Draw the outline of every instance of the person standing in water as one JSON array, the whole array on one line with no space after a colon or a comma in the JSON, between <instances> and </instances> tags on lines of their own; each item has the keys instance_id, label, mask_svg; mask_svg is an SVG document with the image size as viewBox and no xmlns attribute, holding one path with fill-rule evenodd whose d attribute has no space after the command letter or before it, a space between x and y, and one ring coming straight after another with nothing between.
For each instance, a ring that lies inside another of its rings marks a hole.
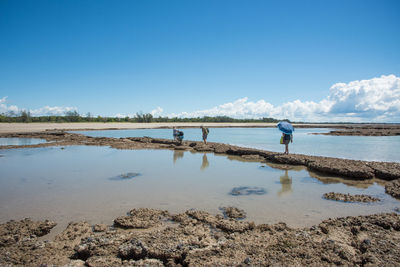
<instances>
[{"instance_id":1,"label":"person standing in water","mask_svg":"<svg viewBox=\"0 0 400 267\"><path fill-rule=\"evenodd\" d=\"M207 144L207 139L209 131L209 129L203 126L201 126L202 132L202 136L204 144Z\"/></svg>"},{"instance_id":2,"label":"person standing in water","mask_svg":"<svg viewBox=\"0 0 400 267\"><path fill-rule=\"evenodd\" d=\"M293 136L292 134L288 134L283 133L282 132L283 142L285 145L285 154L289 154L288 145L289 147L289 142L293 142Z\"/></svg>"}]
</instances>

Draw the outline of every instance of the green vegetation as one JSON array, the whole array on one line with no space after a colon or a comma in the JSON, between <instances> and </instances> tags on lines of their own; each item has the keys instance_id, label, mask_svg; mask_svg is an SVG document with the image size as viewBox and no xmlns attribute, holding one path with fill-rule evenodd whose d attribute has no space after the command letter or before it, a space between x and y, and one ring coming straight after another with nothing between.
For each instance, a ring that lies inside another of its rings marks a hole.
<instances>
[{"instance_id":1,"label":"green vegetation","mask_svg":"<svg viewBox=\"0 0 400 267\"><path fill-rule=\"evenodd\" d=\"M273 118L251 119L236 119L225 116L207 117L209 116L193 118L180 118L176 117L172 118L166 117L154 117L149 113L137 113L133 118L129 117L120 118L118 117L102 117L100 116L94 117L88 112L86 116L82 116L76 111L68 111L62 116L58 115L48 116L31 116L30 112L25 110L17 114L12 112L0 114L0 122L52 122L56 123L71 122L133 122L137 123L144 122L150 123L151 122L217 122L246 122L275 123L280 121Z\"/></svg>"}]
</instances>

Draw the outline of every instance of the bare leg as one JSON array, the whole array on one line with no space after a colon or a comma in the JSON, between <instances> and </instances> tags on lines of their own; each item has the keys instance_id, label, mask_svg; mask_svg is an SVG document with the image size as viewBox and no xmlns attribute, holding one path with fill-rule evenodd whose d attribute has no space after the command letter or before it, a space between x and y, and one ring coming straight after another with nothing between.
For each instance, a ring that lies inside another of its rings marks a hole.
<instances>
[{"instance_id":1,"label":"bare leg","mask_svg":"<svg viewBox=\"0 0 400 267\"><path fill-rule=\"evenodd\" d=\"M288 151L288 144L285 144L285 154L286 154L290 153Z\"/></svg>"},{"instance_id":2,"label":"bare leg","mask_svg":"<svg viewBox=\"0 0 400 267\"><path fill-rule=\"evenodd\" d=\"M203 140L204 144L207 144L206 136L205 138L203 135Z\"/></svg>"}]
</instances>

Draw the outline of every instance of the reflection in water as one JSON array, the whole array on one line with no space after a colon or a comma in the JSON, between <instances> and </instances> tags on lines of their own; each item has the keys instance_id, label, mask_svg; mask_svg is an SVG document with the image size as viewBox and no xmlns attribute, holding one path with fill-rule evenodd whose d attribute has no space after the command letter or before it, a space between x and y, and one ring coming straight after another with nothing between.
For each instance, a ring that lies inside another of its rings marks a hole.
<instances>
[{"instance_id":1,"label":"reflection in water","mask_svg":"<svg viewBox=\"0 0 400 267\"><path fill-rule=\"evenodd\" d=\"M301 171L305 169L306 169L306 167L301 165L293 165L283 164L279 163L265 162L265 164L272 168L276 169L285 170L297 171Z\"/></svg>"},{"instance_id":2,"label":"reflection in water","mask_svg":"<svg viewBox=\"0 0 400 267\"><path fill-rule=\"evenodd\" d=\"M182 150L174 150L173 156L173 160L174 164L176 163L177 159L183 158L184 154L184 151Z\"/></svg>"},{"instance_id":3,"label":"reflection in water","mask_svg":"<svg viewBox=\"0 0 400 267\"><path fill-rule=\"evenodd\" d=\"M363 188L365 189L376 183L381 185L384 186L385 182L378 180L380 179L357 180L348 179L344 178L336 177L321 173L314 172L312 171L308 171L309 177L313 177L311 178L303 178L309 182L317 182L312 178L315 178L320 182L324 184L345 184L345 185L354 187L359 188Z\"/></svg>"},{"instance_id":4,"label":"reflection in water","mask_svg":"<svg viewBox=\"0 0 400 267\"><path fill-rule=\"evenodd\" d=\"M316 179L312 178L305 168L301 171L273 169L269 167L259 168L260 163L242 162L240 157L235 160L228 160L225 154L217 155L210 153L187 153L181 150L118 150L106 147L88 146L66 146L64 150L57 148L34 148L2 150L0 160L0 223L15 219L30 217L35 220L44 219L55 220L59 227L57 231L64 230L69 221L89 220L93 223L101 223L112 224L113 219L134 208L146 207L166 210L174 214L180 213L192 208L206 211L214 215L219 213L218 207L238 206L246 211L248 220L258 223L275 223L282 221L291 226L302 227L316 224L330 217L340 217L352 215L365 215L380 212L393 212L394 208L400 207L400 201L386 195L384 187L375 183L365 189L343 184L339 178L337 184L324 184L320 182L308 182ZM326 201L321 198L323 194L332 191L340 193L365 194L384 199L379 203L366 205L354 203L346 204ZM122 173L121 181L108 180ZM203 171L199 170L203 163L212 165ZM278 192L291 192L290 195L280 196ZM130 178L136 174L141 172L142 176ZM183 155L185 159L175 164Z\"/></svg>"},{"instance_id":5,"label":"reflection in water","mask_svg":"<svg viewBox=\"0 0 400 267\"><path fill-rule=\"evenodd\" d=\"M280 177L281 189L278 193L278 196L282 196L286 194L290 194L292 191L292 177L289 177L288 174L288 170L285 170L285 174L281 176Z\"/></svg>"},{"instance_id":6,"label":"reflection in water","mask_svg":"<svg viewBox=\"0 0 400 267\"><path fill-rule=\"evenodd\" d=\"M202 158L202 164L200 168L202 170L206 170L204 169L208 168L209 164L208 159L206 154L205 152Z\"/></svg>"}]
</instances>

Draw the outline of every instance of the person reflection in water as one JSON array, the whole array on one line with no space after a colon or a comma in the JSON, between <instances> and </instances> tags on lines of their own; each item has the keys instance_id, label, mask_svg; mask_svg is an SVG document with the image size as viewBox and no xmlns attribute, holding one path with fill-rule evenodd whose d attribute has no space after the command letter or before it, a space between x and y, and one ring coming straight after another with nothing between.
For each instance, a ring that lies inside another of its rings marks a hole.
<instances>
[{"instance_id":1,"label":"person reflection in water","mask_svg":"<svg viewBox=\"0 0 400 267\"><path fill-rule=\"evenodd\" d=\"M281 176L280 177L280 182L282 187L280 191L278 192L278 196L281 196L285 194L290 194L292 191L292 178L288 176L288 170L285 170L285 174Z\"/></svg>"},{"instance_id":2,"label":"person reflection in water","mask_svg":"<svg viewBox=\"0 0 400 267\"><path fill-rule=\"evenodd\" d=\"M206 169L207 167L208 169L209 164L208 159L206 154L205 152L202 158L202 164L200 168L202 171Z\"/></svg>"},{"instance_id":3,"label":"person reflection in water","mask_svg":"<svg viewBox=\"0 0 400 267\"><path fill-rule=\"evenodd\" d=\"M182 158L183 158L184 154L184 151L182 150L174 150L173 157L173 163L175 164L177 160L177 159Z\"/></svg>"}]
</instances>

